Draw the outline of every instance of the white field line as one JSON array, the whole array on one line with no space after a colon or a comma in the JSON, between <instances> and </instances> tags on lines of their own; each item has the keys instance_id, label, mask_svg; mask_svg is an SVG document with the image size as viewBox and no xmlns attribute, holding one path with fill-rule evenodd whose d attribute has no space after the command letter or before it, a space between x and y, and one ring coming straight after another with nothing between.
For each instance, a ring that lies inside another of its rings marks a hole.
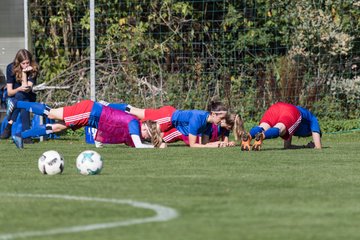
<instances>
[{"instance_id":1,"label":"white field line","mask_svg":"<svg viewBox=\"0 0 360 240\"><path fill-rule=\"evenodd\" d=\"M43 194L20 194L4 193L0 193L0 196L14 197L19 198L45 198L60 199L78 201L82 201L101 202L113 204L124 204L129 205L133 207L153 210L156 214L152 217L125 220L105 223L101 223L68 227L61 228L57 228L41 231L32 231L0 234L0 240L7 240L19 238L53 235L69 233L73 233L87 231L91 231L95 230L127 226L136 224L140 224L152 222L159 222L168 221L177 217L178 215L177 211L171 208L155 204L130 200L122 199L113 199L101 198L85 197L65 195Z\"/></svg>"}]
</instances>

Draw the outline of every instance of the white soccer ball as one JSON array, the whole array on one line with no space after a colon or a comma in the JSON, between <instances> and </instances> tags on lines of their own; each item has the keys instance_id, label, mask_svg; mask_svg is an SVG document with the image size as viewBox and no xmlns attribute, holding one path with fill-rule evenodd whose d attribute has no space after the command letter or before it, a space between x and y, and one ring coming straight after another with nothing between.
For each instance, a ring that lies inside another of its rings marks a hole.
<instances>
[{"instance_id":1,"label":"white soccer ball","mask_svg":"<svg viewBox=\"0 0 360 240\"><path fill-rule=\"evenodd\" d=\"M64 169L64 159L57 151L51 150L43 153L40 157L38 161L38 167L41 173L49 175L53 175L62 173Z\"/></svg>"},{"instance_id":2,"label":"white soccer ball","mask_svg":"<svg viewBox=\"0 0 360 240\"><path fill-rule=\"evenodd\" d=\"M103 167L103 162L102 158L100 154L92 150L88 150L81 152L78 156L76 160L76 166L80 174L87 175L95 175L100 173Z\"/></svg>"}]
</instances>

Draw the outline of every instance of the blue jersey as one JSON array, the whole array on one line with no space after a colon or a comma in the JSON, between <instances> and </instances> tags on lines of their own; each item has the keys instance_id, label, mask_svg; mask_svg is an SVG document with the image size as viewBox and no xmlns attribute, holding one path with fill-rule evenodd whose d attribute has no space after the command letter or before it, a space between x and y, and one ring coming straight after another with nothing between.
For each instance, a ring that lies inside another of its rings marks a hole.
<instances>
[{"instance_id":1,"label":"blue jersey","mask_svg":"<svg viewBox=\"0 0 360 240\"><path fill-rule=\"evenodd\" d=\"M102 113L103 105L95 101L91 111L88 122L88 126L95 127L93 128L98 128L98 125L101 113ZM135 119L132 119L128 124L129 134L132 135L136 135L141 136L140 133L140 124L139 120Z\"/></svg>"},{"instance_id":2,"label":"blue jersey","mask_svg":"<svg viewBox=\"0 0 360 240\"><path fill-rule=\"evenodd\" d=\"M176 110L172 115L172 120L171 118L172 124L173 126L184 135L187 136L190 134L196 136L200 134L204 134L209 136L211 132L211 123L208 123L207 121L209 114L209 112L200 110Z\"/></svg>"},{"instance_id":3,"label":"blue jersey","mask_svg":"<svg viewBox=\"0 0 360 240\"><path fill-rule=\"evenodd\" d=\"M316 117L308 110L299 106L296 106L299 111L300 111L302 119L300 123L298 128L294 134L294 136L305 137L311 136L312 134L312 132L316 132L320 134L321 134L320 127L320 126Z\"/></svg>"}]
</instances>

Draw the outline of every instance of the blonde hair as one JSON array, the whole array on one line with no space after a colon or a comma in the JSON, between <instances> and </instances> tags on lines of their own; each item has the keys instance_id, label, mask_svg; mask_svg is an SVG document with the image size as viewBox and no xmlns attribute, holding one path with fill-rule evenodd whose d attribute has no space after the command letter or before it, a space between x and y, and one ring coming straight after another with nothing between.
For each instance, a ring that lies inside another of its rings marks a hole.
<instances>
[{"instance_id":1,"label":"blonde hair","mask_svg":"<svg viewBox=\"0 0 360 240\"><path fill-rule=\"evenodd\" d=\"M239 140L245 131L244 128L244 122L239 114L232 113L227 115L225 119L225 123L230 126L230 127L233 131L235 139L235 140Z\"/></svg>"},{"instance_id":2,"label":"blonde hair","mask_svg":"<svg viewBox=\"0 0 360 240\"><path fill-rule=\"evenodd\" d=\"M151 138L151 142L154 146L155 147L159 148L162 142L162 140L160 128L158 124L155 121L147 120L142 123L146 125L149 132L149 134Z\"/></svg>"},{"instance_id":3,"label":"blonde hair","mask_svg":"<svg viewBox=\"0 0 360 240\"><path fill-rule=\"evenodd\" d=\"M17 81L21 82L22 74L22 70L20 64L22 62L25 60L29 60L30 64L31 65L33 69L30 76L34 79L37 75L39 70L38 64L33 60L33 56L32 55L28 50L24 49L20 49L17 53L13 62L13 73L15 76Z\"/></svg>"}]
</instances>

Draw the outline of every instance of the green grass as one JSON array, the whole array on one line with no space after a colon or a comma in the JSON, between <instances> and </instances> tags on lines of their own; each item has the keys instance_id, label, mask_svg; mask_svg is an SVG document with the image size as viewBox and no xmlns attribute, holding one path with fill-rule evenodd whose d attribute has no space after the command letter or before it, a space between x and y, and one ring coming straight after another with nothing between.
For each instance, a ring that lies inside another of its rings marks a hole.
<instances>
[{"instance_id":1,"label":"green grass","mask_svg":"<svg viewBox=\"0 0 360 240\"><path fill-rule=\"evenodd\" d=\"M360 132L345 134L325 134L323 141L324 150L305 149L293 150L283 150L281 140L266 140L262 152L241 152L239 147L223 149L193 149L180 145L171 145L166 149L134 149L123 146L107 146L101 149L85 144L82 138L53 140L26 146L25 150L17 150L10 141L0 141L0 156L0 194L6 193L57 194L104 198L127 199L158 204L176 209L179 214L178 218L165 222L157 222L85 232L28 238L31 239L77 239L178 240L217 239L215 240L240 239L300 239L359 239L360 205L360 159L359 155ZM128 206L94 202L82 202L57 199L33 198L20 198L1 195L0 200L0 234L39 230L148 217L155 215L152 211ZM104 157L104 168L100 176L82 176L77 173L75 167L75 159L80 152L87 149L94 149ZM42 175L37 168L37 160L43 151L58 150L65 157L65 169L62 175L50 176ZM310 139L294 139L294 143L304 144Z\"/></svg>"}]
</instances>

